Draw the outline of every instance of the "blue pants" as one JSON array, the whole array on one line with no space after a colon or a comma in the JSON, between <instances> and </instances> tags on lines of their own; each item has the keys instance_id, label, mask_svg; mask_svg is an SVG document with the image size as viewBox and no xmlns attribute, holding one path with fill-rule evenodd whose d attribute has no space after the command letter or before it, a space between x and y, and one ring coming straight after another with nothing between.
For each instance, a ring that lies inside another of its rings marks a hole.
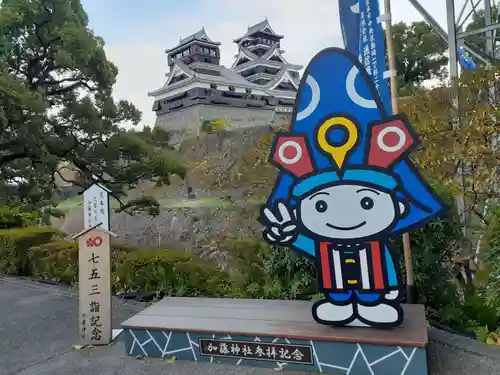
<instances>
[{"instance_id":1,"label":"blue pants","mask_svg":"<svg viewBox=\"0 0 500 375\"><path fill-rule=\"evenodd\" d=\"M369 303L377 301L380 297L380 293L362 293L358 291L354 291L351 290L345 293L329 293L328 295L331 299L332 301L337 302L346 302L352 299L353 295L353 292L355 293L357 298L362 302L366 302Z\"/></svg>"}]
</instances>

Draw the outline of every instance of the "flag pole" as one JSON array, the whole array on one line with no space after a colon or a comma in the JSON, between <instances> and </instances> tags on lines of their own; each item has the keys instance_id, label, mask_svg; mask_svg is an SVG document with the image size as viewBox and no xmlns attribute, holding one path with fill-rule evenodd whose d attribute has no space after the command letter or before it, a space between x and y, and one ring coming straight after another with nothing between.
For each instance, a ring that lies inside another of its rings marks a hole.
<instances>
[{"instance_id":1,"label":"flag pole","mask_svg":"<svg viewBox=\"0 0 500 375\"><path fill-rule=\"evenodd\" d=\"M386 39L388 57L390 76L390 88L392 108L393 114L399 114L399 109L396 70L396 59L393 42L393 38L391 14L391 0L384 0L385 10L385 17ZM403 244L406 275L406 295L407 303L416 303L417 296L414 281L414 274L410 238L409 233L403 233Z\"/></svg>"}]
</instances>

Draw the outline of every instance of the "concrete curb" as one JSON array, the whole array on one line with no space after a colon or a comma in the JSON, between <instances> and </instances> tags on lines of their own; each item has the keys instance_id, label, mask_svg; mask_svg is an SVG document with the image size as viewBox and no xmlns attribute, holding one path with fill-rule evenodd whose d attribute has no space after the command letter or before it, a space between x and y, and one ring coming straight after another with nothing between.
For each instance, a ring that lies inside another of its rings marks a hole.
<instances>
[{"instance_id":1,"label":"concrete curb","mask_svg":"<svg viewBox=\"0 0 500 375\"><path fill-rule=\"evenodd\" d=\"M482 343L476 340L453 334L432 327L428 328L429 340L429 344L438 343L453 347L466 352L491 359L500 362L500 347L495 345L490 345Z\"/></svg>"}]
</instances>

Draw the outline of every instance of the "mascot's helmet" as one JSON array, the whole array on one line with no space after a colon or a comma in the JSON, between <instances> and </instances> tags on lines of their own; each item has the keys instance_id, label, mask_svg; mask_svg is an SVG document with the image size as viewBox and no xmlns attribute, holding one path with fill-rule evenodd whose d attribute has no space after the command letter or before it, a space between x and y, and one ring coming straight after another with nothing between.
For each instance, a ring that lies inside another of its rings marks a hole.
<instances>
[{"instance_id":1,"label":"mascot's helmet","mask_svg":"<svg viewBox=\"0 0 500 375\"><path fill-rule=\"evenodd\" d=\"M330 118L320 124L316 132L315 146L332 159L336 168L325 171L317 170L311 157L309 140L303 135L281 133L276 137L271 158L273 164L293 175L297 180L292 192L293 198L299 198L319 186L339 181L365 182L389 190L396 190L399 184L390 169L417 145L418 141L411 127L404 116L396 116L390 117L381 122L369 124L366 144L365 163L361 166L351 166L347 165L349 153L359 146L360 130L353 120L342 116ZM328 139L331 131L337 128L342 129L345 135L339 144L333 144Z\"/></svg>"}]
</instances>

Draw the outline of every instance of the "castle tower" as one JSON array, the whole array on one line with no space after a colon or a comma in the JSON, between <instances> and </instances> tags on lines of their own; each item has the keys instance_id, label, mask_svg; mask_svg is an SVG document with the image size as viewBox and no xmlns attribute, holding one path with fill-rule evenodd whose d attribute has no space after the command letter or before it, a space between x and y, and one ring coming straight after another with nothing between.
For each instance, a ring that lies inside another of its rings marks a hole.
<instances>
[{"instance_id":1,"label":"castle tower","mask_svg":"<svg viewBox=\"0 0 500 375\"><path fill-rule=\"evenodd\" d=\"M187 135L199 134L207 122L216 121L223 122L232 128L262 126L270 124L282 124L287 122L293 106L294 98L282 99L276 98L265 86L254 83L236 72L220 64L220 43L209 38L203 27L201 30L181 40L177 46L166 50L169 71L166 75L166 81L162 87L147 94L154 98L153 110L156 114L155 126L158 126L170 132L174 140L181 139Z\"/></svg>"},{"instance_id":2,"label":"castle tower","mask_svg":"<svg viewBox=\"0 0 500 375\"><path fill-rule=\"evenodd\" d=\"M195 62L203 62L216 65L219 65L220 57L220 42L212 41L207 35L203 27L201 30L185 38L181 38L178 45L165 51L168 56L168 65L172 68L176 61L180 61L188 66Z\"/></svg>"},{"instance_id":3,"label":"castle tower","mask_svg":"<svg viewBox=\"0 0 500 375\"><path fill-rule=\"evenodd\" d=\"M284 51L281 47L281 42L283 35L278 34L274 31L266 18L265 20L248 28L247 32L241 37L234 40L238 47L238 53L235 61L232 66L233 70L250 82L262 87L274 97L279 98L285 98L294 100L300 81L300 76L299 71L304 67L290 63L283 57Z\"/></svg>"}]
</instances>

